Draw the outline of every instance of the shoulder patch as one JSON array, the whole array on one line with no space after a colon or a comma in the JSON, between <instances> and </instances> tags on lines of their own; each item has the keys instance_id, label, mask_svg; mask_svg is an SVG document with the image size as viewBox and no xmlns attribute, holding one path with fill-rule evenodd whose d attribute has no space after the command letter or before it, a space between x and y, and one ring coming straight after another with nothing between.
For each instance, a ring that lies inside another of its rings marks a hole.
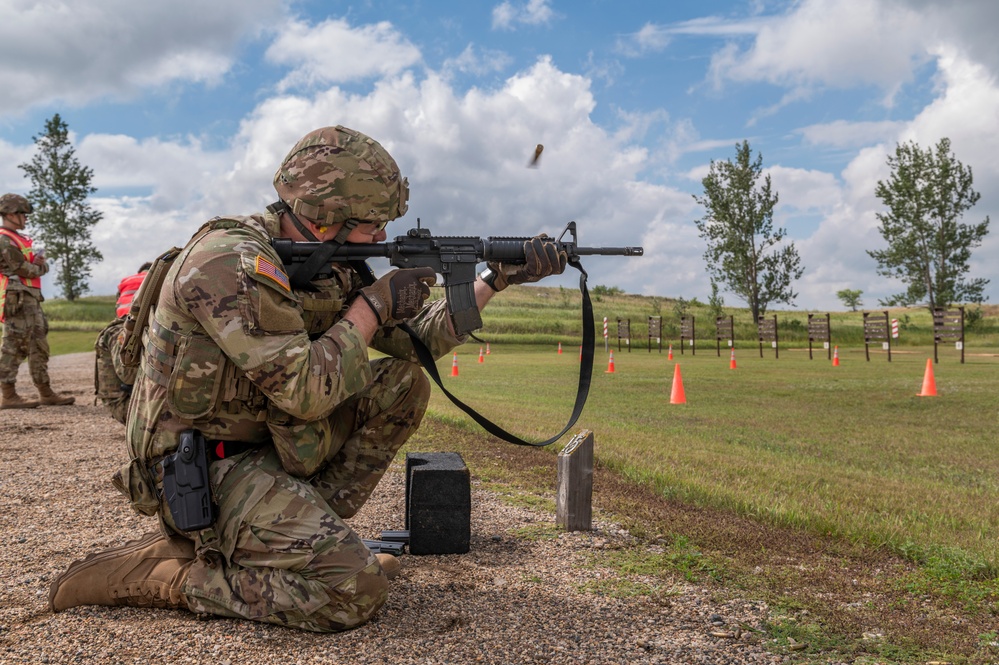
<instances>
[{"instance_id":1,"label":"shoulder patch","mask_svg":"<svg viewBox=\"0 0 999 665\"><path fill-rule=\"evenodd\" d=\"M282 286L285 290L290 291L290 281L288 275L279 267L261 255L255 256L255 270L256 274L262 275Z\"/></svg>"}]
</instances>

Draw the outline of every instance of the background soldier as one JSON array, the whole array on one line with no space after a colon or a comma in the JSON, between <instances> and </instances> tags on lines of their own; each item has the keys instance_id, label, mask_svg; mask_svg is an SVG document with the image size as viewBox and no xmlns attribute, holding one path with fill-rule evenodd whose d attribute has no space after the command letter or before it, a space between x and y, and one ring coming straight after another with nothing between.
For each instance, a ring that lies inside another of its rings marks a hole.
<instances>
[{"instance_id":1,"label":"background soldier","mask_svg":"<svg viewBox=\"0 0 999 665\"><path fill-rule=\"evenodd\" d=\"M137 273L123 278L119 283L116 295L116 317L121 318L126 316L131 308L131 304L140 287L145 276L151 266L151 262L145 262L140 267Z\"/></svg>"},{"instance_id":2,"label":"background soldier","mask_svg":"<svg viewBox=\"0 0 999 665\"><path fill-rule=\"evenodd\" d=\"M128 416L127 433L130 462L116 474L116 483L141 513L159 516L162 531L75 563L51 585L50 606L55 611L86 604L174 607L319 631L345 630L368 621L387 599L387 578L398 571L398 562L388 554L373 555L346 523L366 501L401 446L419 426L430 396L429 383L416 361L412 341L396 324L406 320L438 359L465 340L454 334L445 299L423 306L436 277L430 268L396 269L377 279L362 276L365 267L335 264L331 278L306 281L308 288L295 288L269 241L275 237L314 241L369 243L385 241L387 223L407 212L408 185L391 156L371 137L339 126L312 131L292 149L273 178L280 200L258 216L215 219L204 225L173 262L159 295ZM172 462L163 463L193 431L204 434L211 457L209 475L219 515L210 528L183 532L163 497L164 476ZM473 287L479 309L508 284L535 281L565 269L566 257L550 239L539 237L525 242L526 266L491 265ZM389 356L369 361L368 346Z\"/></svg>"},{"instance_id":3,"label":"background soldier","mask_svg":"<svg viewBox=\"0 0 999 665\"><path fill-rule=\"evenodd\" d=\"M0 387L2 391L1 409L36 408L40 401L22 399L16 392L15 386L19 365L27 358L32 379L38 391L41 405L68 405L75 401L74 397L58 395L52 391L48 372L49 348L47 339L48 325L41 304L43 300L40 277L49 270L43 255L34 253L32 240L21 233L32 210L30 202L20 195L8 193L0 197L0 213L2 220L0 231L0 320L3 324L3 339L0 348Z\"/></svg>"}]
</instances>

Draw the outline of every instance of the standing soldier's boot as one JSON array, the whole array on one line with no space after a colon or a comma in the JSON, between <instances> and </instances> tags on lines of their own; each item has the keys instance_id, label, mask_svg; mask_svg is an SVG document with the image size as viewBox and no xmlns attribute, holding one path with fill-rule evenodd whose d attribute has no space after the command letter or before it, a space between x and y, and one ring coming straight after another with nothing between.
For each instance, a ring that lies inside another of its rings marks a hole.
<instances>
[{"instance_id":1,"label":"standing soldier's boot","mask_svg":"<svg viewBox=\"0 0 999 665\"><path fill-rule=\"evenodd\" d=\"M40 403L43 405L54 405L58 406L67 405L72 405L75 401L75 397L69 396L62 396L54 392L51 388L49 384L35 384L41 399Z\"/></svg>"},{"instance_id":2,"label":"standing soldier's boot","mask_svg":"<svg viewBox=\"0 0 999 665\"><path fill-rule=\"evenodd\" d=\"M75 562L52 583L49 598L50 609L55 612L82 605L149 607L190 609L182 589L195 558L193 541L179 537L168 538L156 531L120 547L89 555L84 560Z\"/></svg>"},{"instance_id":3,"label":"standing soldier's boot","mask_svg":"<svg viewBox=\"0 0 999 665\"><path fill-rule=\"evenodd\" d=\"M2 387L2 402L0 402L0 409L22 409L35 408L39 406L39 401L26 400L20 397L16 392L14 383L1 383L0 387Z\"/></svg>"}]
</instances>

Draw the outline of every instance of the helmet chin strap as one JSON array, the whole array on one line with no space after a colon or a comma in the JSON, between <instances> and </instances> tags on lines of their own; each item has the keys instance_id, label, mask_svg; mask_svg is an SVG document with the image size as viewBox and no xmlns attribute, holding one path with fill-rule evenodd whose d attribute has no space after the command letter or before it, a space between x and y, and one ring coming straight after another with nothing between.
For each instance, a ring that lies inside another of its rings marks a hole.
<instances>
[{"instance_id":1,"label":"helmet chin strap","mask_svg":"<svg viewBox=\"0 0 999 665\"><path fill-rule=\"evenodd\" d=\"M283 212L287 212L297 230L304 236L306 240L314 242L320 242L320 240L302 223L288 204L282 200L267 206L267 209L275 214L279 214ZM334 238L330 241L338 245L342 245L346 242L347 236L359 225L359 220L349 218L343 221L343 225ZM330 227L326 226L319 226L320 233L324 233Z\"/></svg>"},{"instance_id":2,"label":"helmet chin strap","mask_svg":"<svg viewBox=\"0 0 999 665\"><path fill-rule=\"evenodd\" d=\"M298 231L304 236L306 240L314 242L320 242L318 238L302 223L283 199L267 206L267 210L275 214L279 215L283 212L287 213Z\"/></svg>"},{"instance_id":3,"label":"helmet chin strap","mask_svg":"<svg viewBox=\"0 0 999 665\"><path fill-rule=\"evenodd\" d=\"M320 248L314 251L304 263L299 264L294 273L289 276L293 288L307 290L312 289L311 282L315 275L328 264L335 253L346 241L347 236L358 224L357 220L347 219L333 240L325 242L320 241L298 218L289 206L282 200L267 206L267 210L275 214L287 213L297 229L305 239L312 242L321 243ZM324 229L329 227L319 227Z\"/></svg>"}]
</instances>

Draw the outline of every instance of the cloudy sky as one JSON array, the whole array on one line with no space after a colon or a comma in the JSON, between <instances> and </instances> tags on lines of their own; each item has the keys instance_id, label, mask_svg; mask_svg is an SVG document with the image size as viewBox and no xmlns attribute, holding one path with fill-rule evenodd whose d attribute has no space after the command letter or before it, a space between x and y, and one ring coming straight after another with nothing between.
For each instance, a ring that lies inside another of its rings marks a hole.
<instances>
[{"instance_id":1,"label":"cloudy sky","mask_svg":"<svg viewBox=\"0 0 999 665\"><path fill-rule=\"evenodd\" d=\"M694 221L703 214L694 199L711 162L734 158L736 143L747 140L760 155L781 199L776 216L800 251L804 268L796 309L844 309L834 294L843 288L860 289L867 307L902 288L880 277L865 250L878 248L876 183L890 175L885 160L899 142L914 141L927 148L947 136L958 159L972 168L981 200L963 221L974 223L999 214L999 4L992 0L735 0L706 3L519 0L479 4L461 1L197 0L145 3L128 0L5 0L0 12L0 191L26 192L30 185L17 165L31 159L35 137L56 112L69 124L79 160L95 172L93 206L105 215L92 237L105 258L90 280L93 294L112 294L119 278L164 249L183 242L203 221L218 214L252 214L274 199L271 181L278 162L299 137L319 126L342 124L376 137L397 159L412 188L409 214L389 227L390 235L403 234L418 218L437 235L528 235L558 232L575 219L585 245L644 245L644 259L589 259L590 283L617 286L628 292L705 299L711 293ZM972 276L990 278L990 302L999 294L999 230L995 230L972 258ZM537 143L546 146L538 169L525 167ZM726 304L743 304L729 293Z\"/></svg>"}]
</instances>

